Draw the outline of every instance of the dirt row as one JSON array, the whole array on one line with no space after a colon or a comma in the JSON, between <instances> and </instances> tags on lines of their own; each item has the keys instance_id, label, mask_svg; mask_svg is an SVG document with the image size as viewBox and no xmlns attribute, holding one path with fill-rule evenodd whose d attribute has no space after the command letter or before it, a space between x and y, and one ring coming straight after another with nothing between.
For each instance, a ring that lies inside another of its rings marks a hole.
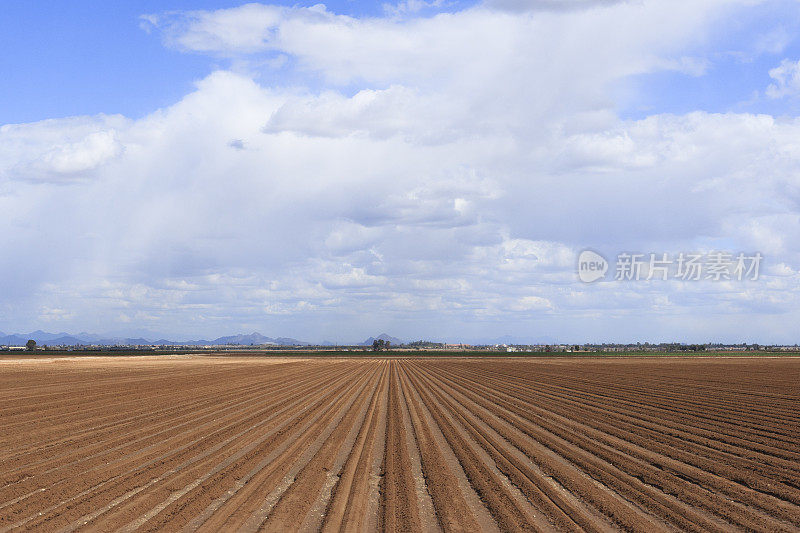
<instances>
[{"instance_id":1,"label":"dirt row","mask_svg":"<svg viewBox=\"0 0 800 533\"><path fill-rule=\"evenodd\" d=\"M800 359L435 359L284 359L184 356L168 358L93 358L47 361L28 360L0 365L0 532L19 530L74 531L376 531L800 531Z\"/></svg>"}]
</instances>

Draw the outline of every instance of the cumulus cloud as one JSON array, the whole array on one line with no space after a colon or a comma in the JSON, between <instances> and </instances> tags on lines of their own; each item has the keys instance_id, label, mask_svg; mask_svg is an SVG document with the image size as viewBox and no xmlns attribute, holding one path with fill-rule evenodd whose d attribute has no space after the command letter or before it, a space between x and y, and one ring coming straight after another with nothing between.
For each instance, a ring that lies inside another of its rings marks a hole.
<instances>
[{"instance_id":1,"label":"cumulus cloud","mask_svg":"<svg viewBox=\"0 0 800 533\"><path fill-rule=\"evenodd\" d=\"M128 127L130 121L120 116L98 116L94 117L79 117L61 120L47 120L37 123L0 126L0 179L48 181L65 181L77 179L86 179L94 175L96 170L115 159L124 149L118 138L118 132Z\"/></svg>"},{"instance_id":2,"label":"cumulus cloud","mask_svg":"<svg viewBox=\"0 0 800 533\"><path fill-rule=\"evenodd\" d=\"M325 13L324 7L293 9L256 4L247 4L240 7L209 12L201 11L143 15L142 20L146 28L166 29L165 38L169 44L193 51L224 53L256 51L270 46L279 22L288 15L303 16L310 16L315 13Z\"/></svg>"},{"instance_id":3,"label":"cumulus cloud","mask_svg":"<svg viewBox=\"0 0 800 533\"><path fill-rule=\"evenodd\" d=\"M605 72L608 77L682 66L696 71L699 60L674 58L667 55L702 38L696 34L726 5L735 7L739 2L713 1L704 2L655 2L647 5L610 2L564 2L559 4L607 4L609 8L597 11L552 11L514 15L487 6L427 17L407 18L358 18L332 13L320 5L309 7L285 7L257 4L219 10L150 16L146 19L163 33L168 43L185 50L226 55L252 54L261 52L284 53L293 58L299 68L320 73L331 83L344 84L355 81L387 84L394 83L441 86L447 82L475 84L481 78L502 72L506 77L495 88L543 79L556 82L553 76L579 73L584 86L595 80L591 77ZM625 36L609 40L609 35ZM559 61L550 61L557 53ZM660 32L648 31L657 26Z\"/></svg>"},{"instance_id":4,"label":"cumulus cloud","mask_svg":"<svg viewBox=\"0 0 800 533\"><path fill-rule=\"evenodd\" d=\"M795 96L800 94L800 61L795 61L784 58L780 65L770 70L768 75L776 82L769 85L765 91L767 96L774 99L790 96Z\"/></svg>"},{"instance_id":5,"label":"cumulus cloud","mask_svg":"<svg viewBox=\"0 0 800 533\"><path fill-rule=\"evenodd\" d=\"M383 5L384 10L388 15L395 16L404 16L418 13L421 11L438 8L446 4L445 0L403 0L394 4L387 3Z\"/></svg>"},{"instance_id":6,"label":"cumulus cloud","mask_svg":"<svg viewBox=\"0 0 800 533\"><path fill-rule=\"evenodd\" d=\"M328 137L332 138L351 135L367 136L382 139L398 136L417 143L431 143L442 142L467 133L464 129L458 128L448 122L452 116L448 112L449 105L443 98L432 95L423 95L418 91L404 86L391 86L385 89L364 89L349 98L340 92L330 91L314 95L308 94L290 98L270 116L264 128L265 133L290 131L306 135Z\"/></svg>"},{"instance_id":7,"label":"cumulus cloud","mask_svg":"<svg viewBox=\"0 0 800 533\"><path fill-rule=\"evenodd\" d=\"M563 11L580 10L608 6L627 0L486 0L485 4L489 7L506 10L515 11L523 11L546 10Z\"/></svg>"},{"instance_id":8,"label":"cumulus cloud","mask_svg":"<svg viewBox=\"0 0 800 533\"><path fill-rule=\"evenodd\" d=\"M157 331L209 334L256 329L265 333L346 341L389 328L394 335L435 336L550 334L568 340L623 338L632 329L650 337L737 333L737 313L796 315L800 243L800 121L743 113L654 114L635 121L617 117L614 86L630 75L669 69L702 76L707 63L690 49L733 3L680 1L647 3L573 2L589 9L514 9L485 4L457 12L415 18L409 2L404 16L362 18L337 15L322 7L296 8L250 4L233 9L149 16L145 22L180 49L235 58L235 64L207 75L181 101L136 120L115 116L82 117L0 127L0 245L23 257L54 257L23 270L16 261L0 258L0 273L9 283L6 301L0 304L0 323L58 319L63 328L109 330L108 317ZM580 284L575 274L575 255L586 246L611 254L626 250L673 252L722 248L764 252L775 269L766 271L766 282L745 287L706 283ZM284 84L264 74L264 55L281 58L292 74ZM765 321L750 321L765 336L777 332ZM627 316L625 330L614 325Z\"/></svg>"}]
</instances>

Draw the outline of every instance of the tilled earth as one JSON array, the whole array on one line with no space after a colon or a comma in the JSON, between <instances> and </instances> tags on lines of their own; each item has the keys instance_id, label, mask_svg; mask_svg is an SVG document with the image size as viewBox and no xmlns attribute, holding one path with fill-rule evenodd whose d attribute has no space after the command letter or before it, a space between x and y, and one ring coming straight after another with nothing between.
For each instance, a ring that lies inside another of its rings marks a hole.
<instances>
[{"instance_id":1,"label":"tilled earth","mask_svg":"<svg viewBox=\"0 0 800 533\"><path fill-rule=\"evenodd\" d=\"M495 359L463 358L287 359L181 356L157 357L0 359L0 532L19 529L58 531L88 530L329 531L528 530L555 531L800 531L800 358L717 358Z\"/></svg>"}]
</instances>

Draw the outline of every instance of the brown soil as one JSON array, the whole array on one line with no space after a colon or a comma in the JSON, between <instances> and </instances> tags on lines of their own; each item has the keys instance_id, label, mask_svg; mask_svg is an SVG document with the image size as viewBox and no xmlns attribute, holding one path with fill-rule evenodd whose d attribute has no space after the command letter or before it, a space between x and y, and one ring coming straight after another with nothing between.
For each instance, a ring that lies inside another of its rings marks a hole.
<instances>
[{"instance_id":1,"label":"brown soil","mask_svg":"<svg viewBox=\"0 0 800 533\"><path fill-rule=\"evenodd\" d=\"M800 358L482 359L478 358L274 359L250 357L156 357L0 359L0 533L13 530L302 531L609 531L800 531Z\"/></svg>"}]
</instances>

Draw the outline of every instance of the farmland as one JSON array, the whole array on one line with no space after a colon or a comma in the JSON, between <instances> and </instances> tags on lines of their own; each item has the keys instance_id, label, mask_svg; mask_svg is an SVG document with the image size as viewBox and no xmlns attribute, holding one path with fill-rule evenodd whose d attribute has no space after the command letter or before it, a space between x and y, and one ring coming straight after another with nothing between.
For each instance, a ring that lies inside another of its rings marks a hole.
<instances>
[{"instance_id":1,"label":"farmland","mask_svg":"<svg viewBox=\"0 0 800 533\"><path fill-rule=\"evenodd\" d=\"M140 357L70 357L6 358L0 360L0 532L22 529L57 531L96 530L195 530L284 531L288 530L537 531L732 531L800 531L800 358L480 358L476 357L298 358L175 355Z\"/></svg>"}]
</instances>

